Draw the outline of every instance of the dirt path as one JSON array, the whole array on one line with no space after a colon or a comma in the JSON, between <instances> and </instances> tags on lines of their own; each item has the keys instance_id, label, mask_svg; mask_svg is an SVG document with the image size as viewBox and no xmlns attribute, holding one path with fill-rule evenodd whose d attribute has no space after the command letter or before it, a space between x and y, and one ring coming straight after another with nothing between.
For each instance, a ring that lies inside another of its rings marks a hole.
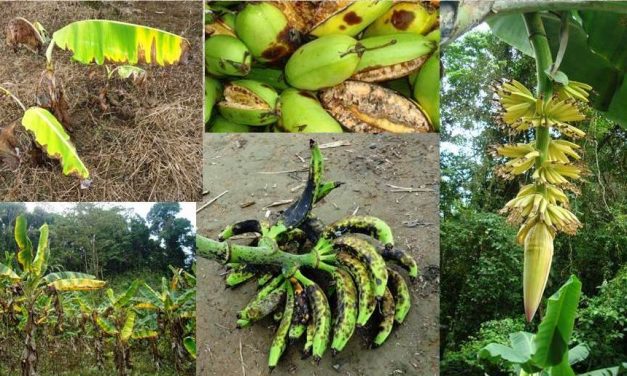
<instances>
[{"instance_id":1,"label":"dirt path","mask_svg":"<svg viewBox=\"0 0 627 376\"><path fill-rule=\"evenodd\" d=\"M359 207L358 214L370 214L384 219L394 230L397 244L410 250L418 262L423 276L411 287L413 305L406 322L394 330L387 343L377 350L367 350L368 343L362 333L356 332L346 349L334 358L327 353L318 367L309 360L300 360L302 341L290 346L272 375L438 375L439 249L438 187L439 182L438 135L401 136L373 135L316 135L315 139L321 144L339 140L349 141L351 145L322 150L326 160L326 178L348 183L330 194L324 203L319 204L315 212L323 222L329 223L352 213ZM214 238L225 225L244 219L265 217L266 205L276 201L293 198L300 194L300 190L289 191L305 182L307 173L259 174L265 172L301 169L307 165L298 156L308 161L308 135L249 134L204 137L204 189L211 191L205 197L205 202L228 189L227 193L197 216L198 233ZM243 367L247 376L268 375L267 352L276 327L270 318L247 329L235 330L236 312L254 296L254 283L232 290L225 290L221 274L224 270L214 262L200 259L198 263L198 375L243 375ZM413 193L391 193L387 184L404 187L427 188L433 191ZM256 203L241 210L240 205L252 201Z\"/></svg>"},{"instance_id":2,"label":"dirt path","mask_svg":"<svg viewBox=\"0 0 627 376\"><path fill-rule=\"evenodd\" d=\"M71 137L81 158L90 171L93 181L92 189L82 191L76 178L63 176L58 161L36 164L29 155L31 147L30 138L22 127L18 127L18 142L22 155L20 166L14 170L0 163L0 198L9 201L182 201L196 200L200 191L200 171L202 124L202 91L203 77L202 54L202 2L3 2L0 9L0 85L7 87L28 107L35 105L35 91L41 73L45 68L45 58L23 49L15 53L5 43L5 27L9 20L18 16L42 23L50 34L73 21L96 18L117 20L155 27L186 37L192 45L189 64L163 68L143 66L148 72L147 82L141 87L115 79L111 82L109 109L101 109L97 96L106 83L106 69L102 66L87 66L71 61L69 54L59 50L54 51L56 77L63 82L67 94L74 131ZM5 98L0 98L0 128L21 120L22 112L13 102Z\"/></svg>"}]
</instances>

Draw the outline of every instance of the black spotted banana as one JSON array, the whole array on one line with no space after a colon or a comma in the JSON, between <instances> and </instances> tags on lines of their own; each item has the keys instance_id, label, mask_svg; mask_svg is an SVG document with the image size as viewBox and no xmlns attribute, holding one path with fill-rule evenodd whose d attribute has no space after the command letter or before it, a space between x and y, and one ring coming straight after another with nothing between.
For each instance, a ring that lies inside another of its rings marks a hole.
<instances>
[{"instance_id":1,"label":"black spotted banana","mask_svg":"<svg viewBox=\"0 0 627 376\"><path fill-rule=\"evenodd\" d=\"M394 298L395 306L395 311L394 318L396 322L400 324L403 323L411 307L411 295L407 284L400 273L392 269L388 268L388 286Z\"/></svg>"},{"instance_id":2,"label":"black spotted banana","mask_svg":"<svg viewBox=\"0 0 627 376\"><path fill-rule=\"evenodd\" d=\"M376 308L376 299L374 293L374 286L371 280L367 269L359 259L346 252L339 252L336 257L338 262L346 268L353 278L358 289L359 301L358 317L356 322L358 327L364 326L369 320Z\"/></svg>"},{"instance_id":3,"label":"black spotted banana","mask_svg":"<svg viewBox=\"0 0 627 376\"><path fill-rule=\"evenodd\" d=\"M287 346L288 334L292 321L294 310L294 293L292 285L289 280L285 280L284 284L286 292L285 308L278 328L270 349L268 360L268 365L271 370L277 365L280 358Z\"/></svg>"},{"instance_id":4,"label":"black spotted banana","mask_svg":"<svg viewBox=\"0 0 627 376\"><path fill-rule=\"evenodd\" d=\"M284 278L282 275L278 275L264 286L257 294L237 315L238 321L237 320L238 327L245 327L251 324L251 312L258 308L258 302L262 301L267 298L269 294L270 294L282 285Z\"/></svg>"},{"instance_id":5,"label":"black spotted banana","mask_svg":"<svg viewBox=\"0 0 627 376\"><path fill-rule=\"evenodd\" d=\"M388 260L392 260L397 262L404 268L408 271L408 274L411 279L414 279L418 277L419 271L416 261L414 259L407 251L400 249L392 247L385 246L378 249L384 259Z\"/></svg>"},{"instance_id":6,"label":"black spotted banana","mask_svg":"<svg viewBox=\"0 0 627 376\"><path fill-rule=\"evenodd\" d=\"M343 236L335 240L334 244L337 249L344 250L358 257L361 262L366 266L370 274L371 280L374 285L374 293L376 298L378 299L382 298L386 290L388 275L385 262L374 246L367 241L353 236Z\"/></svg>"},{"instance_id":7,"label":"black spotted banana","mask_svg":"<svg viewBox=\"0 0 627 376\"><path fill-rule=\"evenodd\" d=\"M392 331L395 317L395 304L394 299L389 289L386 288L383 298L379 303L382 318L379 324L379 330L373 342L373 347L378 347L382 345L386 340L391 332Z\"/></svg>"},{"instance_id":8,"label":"black spotted banana","mask_svg":"<svg viewBox=\"0 0 627 376\"><path fill-rule=\"evenodd\" d=\"M348 272L341 268L336 268L333 274L336 288L336 315L333 330L333 338L331 348L334 355L342 350L351 338L354 332L357 318L358 306L358 297L356 288L352 278Z\"/></svg>"},{"instance_id":9,"label":"black spotted banana","mask_svg":"<svg viewBox=\"0 0 627 376\"><path fill-rule=\"evenodd\" d=\"M382 220L378 218L370 216L349 216L328 226L323 233L321 237L328 239L334 239L348 233L359 233L368 235L378 240L386 247L394 247L394 242L393 235L390 227Z\"/></svg>"}]
</instances>

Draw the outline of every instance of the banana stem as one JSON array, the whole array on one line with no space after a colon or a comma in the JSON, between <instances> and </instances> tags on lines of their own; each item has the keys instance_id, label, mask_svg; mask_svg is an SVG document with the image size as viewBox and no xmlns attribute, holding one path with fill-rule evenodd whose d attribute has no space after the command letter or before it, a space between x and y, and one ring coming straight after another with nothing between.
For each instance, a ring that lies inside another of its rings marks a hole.
<instances>
[{"instance_id":1,"label":"banana stem","mask_svg":"<svg viewBox=\"0 0 627 376\"><path fill-rule=\"evenodd\" d=\"M226 242L220 242L197 235L196 240L197 254L202 257L212 259L223 264L230 263L239 263L271 265L277 265L281 266L286 270L303 267L320 268L326 268L328 265L320 261L319 256L317 252L311 252L304 254L294 254L285 252L279 249L274 240L266 237L260 239L259 246L255 247L233 244Z\"/></svg>"},{"instance_id":2,"label":"banana stem","mask_svg":"<svg viewBox=\"0 0 627 376\"><path fill-rule=\"evenodd\" d=\"M535 12L533 13L525 13L523 16L528 35L535 54L536 62L537 84L537 93L545 102L552 96L553 86L550 78L546 73L553 63L551 52L545 30L540 13ZM536 129L536 149L540 154L535 163L535 168L540 168L547 158L550 139L549 127L540 125ZM545 191L544 184L535 183L539 191Z\"/></svg>"},{"instance_id":3,"label":"banana stem","mask_svg":"<svg viewBox=\"0 0 627 376\"><path fill-rule=\"evenodd\" d=\"M24 112L26 111L26 108L22 102L11 92L7 89L1 86L0 87L0 91L4 92L5 93L9 96L21 107Z\"/></svg>"}]
</instances>

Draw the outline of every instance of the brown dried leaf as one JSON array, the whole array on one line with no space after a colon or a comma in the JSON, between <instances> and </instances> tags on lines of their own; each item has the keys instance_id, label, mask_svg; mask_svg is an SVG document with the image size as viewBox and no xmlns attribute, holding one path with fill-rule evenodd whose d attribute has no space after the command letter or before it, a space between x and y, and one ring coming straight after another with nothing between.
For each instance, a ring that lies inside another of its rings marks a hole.
<instances>
[{"instance_id":1,"label":"brown dried leaf","mask_svg":"<svg viewBox=\"0 0 627 376\"><path fill-rule=\"evenodd\" d=\"M19 47L24 47L35 53L42 53L44 42L38 31L35 28L29 21L21 17L17 17L10 20L5 29L6 39L7 45L12 48L15 53Z\"/></svg>"},{"instance_id":2,"label":"brown dried leaf","mask_svg":"<svg viewBox=\"0 0 627 376\"><path fill-rule=\"evenodd\" d=\"M15 128L17 123L14 123L6 127L0 129L0 160L12 169L16 168L19 164L19 156L16 151L17 141L15 134Z\"/></svg>"},{"instance_id":3,"label":"brown dried leaf","mask_svg":"<svg viewBox=\"0 0 627 376\"><path fill-rule=\"evenodd\" d=\"M69 113L69 106L67 102L63 85L60 81L57 81L53 70L45 70L41 75L40 80L36 89L36 99L38 106L47 109L55 116L68 132L73 132L72 127L72 122Z\"/></svg>"}]
</instances>

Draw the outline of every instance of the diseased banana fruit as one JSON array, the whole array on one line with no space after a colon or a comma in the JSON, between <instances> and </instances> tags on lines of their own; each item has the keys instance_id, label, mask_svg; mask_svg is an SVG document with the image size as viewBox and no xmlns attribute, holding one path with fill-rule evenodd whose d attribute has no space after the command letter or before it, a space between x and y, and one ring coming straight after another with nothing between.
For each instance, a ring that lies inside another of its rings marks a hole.
<instances>
[{"instance_id":1,"label":"diseased banana fruit","mask_svg":"<svg viewBox=\"0 0 627 376\"><path fill-rule=\"evenodd\" d=\"M334 34L341 34L353 36L357 35L371 23L385 13L394 3L390 0L363 0L351 1L341 0L339 1L324 1L319 4L315 14L312 28L310 34L319 37Z\"/></svg>"},{"instance_id":2,"label":"diseased banana fruit","mask_svg":"<svg viewBox=\"0 0 627 376\"><path fill-rule=\"evenodd\" d=\"M226 119L239 124L254 126L266 125L273 123L277 120L276 111L276 104L278 99L278 95L272 87L252 80L240 80L230 82L225 86L223 94L224 99L217 104L220 114Z\"/></svg>"},{"instance_id":3,"label":"diseased banana fruit","mask_svg":"<svg viewBox=\"0 0 627 376\"><path fill-rule=\"evenodd\" d=\"M208 123L211 119L214 105L220 97L222 92L222 87L221 83L217 80L211 77L205 76L205 86L204 109L204 123Z\"/></svg>"},{"instance_id":4,"label":"diseased banana fruit","mask_svg":"<svg viewBox=\"0 0 627 376\"><path fill-rule=\"evenodd\" d=\"M314 361L319 362L326 350L330 339L331 321L331 311L326 296L317 284L314 283L306 287L307 295L309 299L309 303L312 308L313 314L314 327L312 351Z\"/></svg>"},{"instance_id":5,"label":"diseased banana fruit","mask_svg":"<svg viewBox=\"0 0 627 376\"><path fill-rule=\"evenodd\" d=\"M420 133L432 131L429 119L421 109L418 104L398 94L391 90L367 83L354 81L346 81L321 93L321 101L324 107L345 127L355 132L379 133L383 132L398 133Z\"/></svg>"},{"instance_id":6,"label":"diseased banana fruit","mask_svg":"<svg viewBox=\"0 0 627 376\"><path fill-rule=\"evenodd\" d=\"M374 285L371 280L366 266L357 258L345 252L341 252L337 254L337 260L348 270L355 282L358 292L359 299L358 300L358 315L356 323L359 327L364 326L368 321L376 308L376 300L374 290Z\"/></svg>"},{"instance_id":7,"label":"diseased banana fruit","mask_svg":"<svg viewBox=\"0 0 627 376\"><path fill-rule=\"evenodd\" d=\"M380 310L382 318L379 324L379 331L373 341L373 346L378 347L382 345L386 340L391 332L393 328L394 321L395 315L395 304L394 299L389 289L386 287L383 294L382 298L379 302Z\"/></svg>"},{"instance_id":8,"label":"diseased banana fruit","mask_svg":"<svg viewBox=\"0 0 627 376\"><path fill-rule=\"evenodd\" d=\"M245 6L237 15L235 23L235 28L237 35L244 44L248 47L254 58L261 62L272 63L277 62L292 53L298 46L300 38L299 34L296 29L291 28L286 17L280 9L270 2L247 2Z\"/></svg>"},{"instance_id":9,"label":"diseased banana fruit","mask_svg":"<svg viewBox=\"0 0 627 376\"><path fill-rule=\"evenodd\" d=\"M268 360L268 365L271 370L277 365L280 358L287 346L288 335L294 311L294 294L292 285L288 279L285 282L286 297L285 308L278 328L274 339L270 348Z\"/></svg>"},{"instance_id":10,"label":"diseased banana fruit","mask_svg":"<svg viewBox=\"0 0 627 376\"><path fill-rule=\"evenodd\" d=\"M407 32L422 35L426 34L439 24L439 13L437 9L428 5L421 1L413 2L407 2L403 1L395 4L382 16L376 19L366 30L364 34L365 37L392 34L400 32Z\"/></svg>"},{"instance_id":11,"label":"diseased banana fruit","mask_svg":"<svg viewBox=\"0 0 627 376\"><path fill-rule=\"evenodd\" d=\"M287 82L295 88L307 90L316 90L333 86L339 84L352 76L360 60L360 51L357 40L349 36L343 35L331 35L322 37L303 45L295 51L288 61L285 67L285 77Z\"/></svg>"},{"instance_id":12,"label":"diseased banana fruit","mask_svg":"<svg viewBox=\"0 0 627 376\"><path fill-rule=\"evenodd\" d=\"M334 243L339 250L344 250L356 256L367 268L369 272L371 281L373 285L375 297L378 299L382 298L386 290L388 276L385 262L374 246L365 240L352 236L344 236L337 239Z\"/></svg>"},{"instance_id":13,"label":"diseased banana fruit","mask_svg":"<svg viewBox=\"0 0 627 376\"><path fill-rule=\"evenodd\" d=\"M387 81L406 76L418 70L435 49L434 43L423 36L409 33L398 33L396 34L378 36L362 39L359 43L366 49L361 58L354 74L351 79L359 81L374 82Z\"/></svg>"},{"instance_id":14,"label":"diseased banana fruit","mask_svg":"<svg viewBox=\"0 0 627 376\"><path fill-rule=\"evenodd\" d=\"M358 297L356 288L352 278L348 272L340 268L336 268L333 276L335 281L336 291L336 308L337 312L333 328L333 338L331 348L334 355L338 352L342 351L345 346L354 333L357 318L358 306Z\"/></svg>"},{"instance_id":15,"label":"diseased banana fruit","mask_svg":"<svg viewBox=\"0 0 627 376\"><path fill-rule=\"evenodd\" d=\"M284 130L288 132L317 133L340 133L343 131L340 124L330 115L324 109L313 93L310 92L291 88L284 91L280 95L278 108L280 113L279 126Z\"/></svg>"},{"instance_id":16,"label":"diseased banana fruit","mask_svg":"<svg viewBox=\"0 0 627 376\"><path fill-rule=\"evenodd\" d=\"M226 75L231 76L246 76L249 72L251 68L252 60L251 54L245 44L238 39L234 37L226 35L216 35L209 38L205 42L205 60L206 70L213 75L217 77L221 77Z\"/></svg>"}]
</instances>

